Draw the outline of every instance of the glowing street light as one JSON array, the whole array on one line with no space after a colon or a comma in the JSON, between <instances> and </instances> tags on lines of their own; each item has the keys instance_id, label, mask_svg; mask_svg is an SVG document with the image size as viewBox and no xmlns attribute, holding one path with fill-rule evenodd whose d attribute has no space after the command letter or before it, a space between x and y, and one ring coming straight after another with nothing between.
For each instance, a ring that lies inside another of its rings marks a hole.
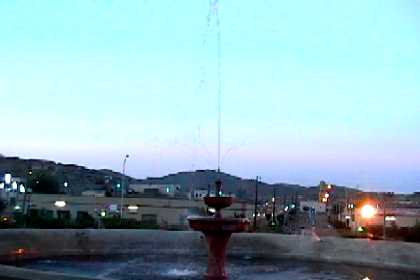
<instances>
[{"instance_id":1,"label":"glowing street light","mask_svg":"<svg viewBox=\"0 0 420 280\"><path fill-rule=\"evenodd\" d=\"M4 181L6 185L7 185L11 184L12 176L10 173L6 173L4 176Z\"/></svg>"},{"instance_id":2,"label":"glowing street light","mask_svg":"<svg viewBox=\"0 0 420 280\"><path fill-rule=\"evenodd\" d=\"M375 216L376 212L376 210L372 205L368 204L365 204L361 209L361 216L366 219L370 219Z\"/></svg>"},{"instance_id":3,"label":"glowing street light","mask_svg":"<svg viewBox=\"0 0 420 280\"><path fill-rule=\"evenodd\" d=\"M385 221L396 221L396 217L394 216L386 216L385 219Z\"/></svg>"},{"instance_id":4,"label":"glowing street light","mask_svg":"<svg viewBox=\"0 0 420 280\"><path fill-rule=\"evenodd\" d=\"M130 205L127 207L130 212L137 212L139 208L137 205Z\"/></svg>"},{"instance_id":5,"label":"glowing street light","mask_svg":"<svg viewBox=\"0 0 420 280\"><path fill-rule=\"evenodd\" d=\"M57 208L62 208L66 206L66 202L64 201L55 201L54 206L59 207Z\"/></svg>"}]
</instances>

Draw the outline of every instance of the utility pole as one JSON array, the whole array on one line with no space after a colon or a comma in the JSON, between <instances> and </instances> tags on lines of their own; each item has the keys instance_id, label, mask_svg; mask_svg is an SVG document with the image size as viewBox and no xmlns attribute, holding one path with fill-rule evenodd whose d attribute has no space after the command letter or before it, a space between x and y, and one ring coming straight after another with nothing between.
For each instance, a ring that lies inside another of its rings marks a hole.
<instances>
[{"instance_id":1,"label":"utility pole","mask_svg":"<svg viewBox=\"0 0 420 280\"><path fill-rule=\"evenodd\" d=\"M383 196L383 239L386 240L386 215L387 199L392 197L393 193L389 192L390 193L384 193Z\"/></svg>"},{"instance_id":2,"label":"utility pole","mask_svg":"<svg viewBox=\"0 0 420 280\"><path fill-rule=\"evenodd\" d=\"M383 199L383 240L386 240L386 195L384 192Z\"/></svg>"},{"instance_id":3,"label":"utility pole","mask_svg":"<svg viewBox=\"0 0 420 280\"><path fill-rule=\"evenodd\" d=\"M130 157L128 156L130 155L126 154L123 161L123 168L121 184L121 197L120 214L120 218L123 219L123 214L124 196L124 188L125 174L125 170L127 159Z\"/></svg>"},{"instance_id":4,"label":"utility pole","mask_svg":"<svg viewBox=\"0 0 420 280\"><path fill-rule=\"evenodd\" d=\"M253 223L254 227L254 231L256 231L257 227L257 212L258 196L258 186L259 176L256 177L255 194L254 211L254 225Z\"/></svg>"}]
</instances>

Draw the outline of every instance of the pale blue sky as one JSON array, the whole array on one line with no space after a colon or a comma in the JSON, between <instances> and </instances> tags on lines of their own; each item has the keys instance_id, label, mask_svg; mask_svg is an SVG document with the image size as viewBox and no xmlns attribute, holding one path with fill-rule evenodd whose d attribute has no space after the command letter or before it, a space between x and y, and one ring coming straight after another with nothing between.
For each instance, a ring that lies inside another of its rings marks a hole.
<instances>
[{"instance_id":1,"label":"pale blue sky","mask_svg":"<svg viewBox=\"0 0 420 280\"><path fill-rule=\"evenodd\" d=\"M268 182L290 182L310 185L325 180L339 184L358 185L366 190L420 191L420 1L332 1L220 0L219 7L221 21L223 120L223 170L244 177L260 175ZM129 153L128 174L136 177L155 176L183 170L216 168L216 92L216 32L213 15L207 25L208 1L145 0L141 1L0 1L0 87L2 136L0 140L0 152L6 155L41 158L81 164L94 168L109 168L120 170L124 153Z\"/></svg>"}]
</instances>

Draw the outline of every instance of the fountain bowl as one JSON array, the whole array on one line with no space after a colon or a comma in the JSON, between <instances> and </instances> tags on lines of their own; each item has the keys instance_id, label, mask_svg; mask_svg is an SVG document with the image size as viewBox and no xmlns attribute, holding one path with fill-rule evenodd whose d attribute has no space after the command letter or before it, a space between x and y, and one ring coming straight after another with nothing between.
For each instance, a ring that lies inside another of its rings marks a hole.
<instances>
[{"instance_id":1,"label":"fountain bowl","mask_svg":"<svg viewBox=\"0 0 420 280\"><path fill-rule=\"evenodd\" d=\"M216 209L216 211L218 211L224 208L231 206L234 201L233 197L227 197L221 196L219 197L204 197L204 201L207 206Z\"/></svg>"}]
</instances>

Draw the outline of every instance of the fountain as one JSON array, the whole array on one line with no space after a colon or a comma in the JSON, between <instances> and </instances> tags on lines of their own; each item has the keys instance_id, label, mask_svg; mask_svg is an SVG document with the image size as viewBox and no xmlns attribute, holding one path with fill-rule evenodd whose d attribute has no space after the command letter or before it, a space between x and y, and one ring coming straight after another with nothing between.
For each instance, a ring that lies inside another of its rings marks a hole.
<instances>
[{"instance_id":1,"label":"fountain","mask_svg":"<svg viewBox=\"0 0 420 280\"><path fill-rule=\"evenodd\" d=\"M208 196L204 198L204 201L207 206L216 210L214 216L191 216L187 218L192 229L203 232L206 238L208 246L208 265L205 279L210 280L223 280L228 278L225 270L226 248L229 240L232 233L242 232L246 230L249 224L249 220L244 218L223 218L221 214L221 209L228 207L233 203L233 197L229 197L221 196L221 190L222 182L219 180L216 181L216 196L212 197Z\"/></svg>"}]
</instances>

